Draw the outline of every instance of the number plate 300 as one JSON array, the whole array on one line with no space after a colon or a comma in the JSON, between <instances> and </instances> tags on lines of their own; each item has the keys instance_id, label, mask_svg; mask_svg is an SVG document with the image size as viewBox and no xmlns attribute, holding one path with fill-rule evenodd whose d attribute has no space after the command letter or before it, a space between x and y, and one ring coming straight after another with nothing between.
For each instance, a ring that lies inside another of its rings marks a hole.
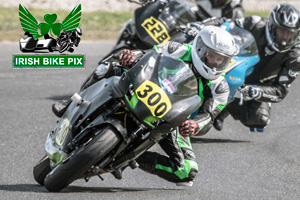
<instances>
[{"instance_id":1,"label":"number plate 300","mask_svg":"<svg viewBox=\"0 0 300 200\"><path fill-rule=\"evenodd\" d=\"M153 116L161 118L172 108L172 105L167 95L164 91L163 89L162 89L154 83L148 80L146 80L137 88L136 92L138 99L142 101L148 108L151 112Z\"/></svg>"}]
</instances>

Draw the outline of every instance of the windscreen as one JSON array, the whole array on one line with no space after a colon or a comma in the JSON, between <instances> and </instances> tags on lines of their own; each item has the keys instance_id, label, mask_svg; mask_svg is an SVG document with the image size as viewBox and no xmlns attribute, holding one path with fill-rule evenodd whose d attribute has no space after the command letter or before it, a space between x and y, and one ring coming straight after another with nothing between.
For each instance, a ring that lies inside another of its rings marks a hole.
<instances>
[{"instance_id":1,"label":"windscreen","mask_svg":"<svg viewBox=\"0 0 300 200\"><path fill-rule=\"evenodd\" d=\"M234 27L231 27L229 31L233 36L238 47L239 47L239 51L238 55L241 56L253 56L258 54L258 51L256 43L254 38L251 33L246 30L239 27L235 25Z\"/></svg>"},{"instance_id":2,"label":"windscreen","mask_svg":"<svg viewBox=\"0 0 300 200\"><path fill-rule=\"evenodd\" d=\"M174 59L166 56L162 56L158 69L158 76L159 82L161 86L168 94L184 96L187 95L192 95L197 94L198 91L197 80L194 74L187 64L185 62L177 60Z\"/></svg>"},{"instance_id":3,"label":"windscreen","mask_svg":"<svg viewBox=\"0 0 300 200\"><path fill-rule=\"evenodd\" d=\"M196 19L193 13L188 5L180 1L174 0L176 1L170 1L167 5L162 11L158 18L164 23L168 30L168 32L171 32L176 29L177 26L181 25L185 25L190 22L192 21L196 21Z\"/></svg>"}]
</instances>

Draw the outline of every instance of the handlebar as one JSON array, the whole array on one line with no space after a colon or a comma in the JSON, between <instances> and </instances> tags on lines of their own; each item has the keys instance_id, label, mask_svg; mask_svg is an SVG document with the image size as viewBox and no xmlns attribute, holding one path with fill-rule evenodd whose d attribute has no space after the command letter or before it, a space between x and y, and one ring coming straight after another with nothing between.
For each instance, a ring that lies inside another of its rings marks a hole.
<instances>
[{"instance_id":1,"label":"handlebar","mask_svg":"<svg viewBox=\"0 0 300 200\"><path fill-rule=\"evenodd\" d=\"M244 97L244 96L241 90L241 87L239 87L238 90L240 99L239 104L239 105L243 105Z\"/></svg>"},{"instance_id":2,"label":"handlebar","mask_svg":"<svg viewBox=\"0 0 300 200\"><path fill-rule=\"evenodd\" d=\"M189 24L177 26L176 29L176 30L185 34L189 36L191 36L195 37L198 33L200 31L204 28L204 25L200 23L187 23Z\"/></svg>"}]
</instances>

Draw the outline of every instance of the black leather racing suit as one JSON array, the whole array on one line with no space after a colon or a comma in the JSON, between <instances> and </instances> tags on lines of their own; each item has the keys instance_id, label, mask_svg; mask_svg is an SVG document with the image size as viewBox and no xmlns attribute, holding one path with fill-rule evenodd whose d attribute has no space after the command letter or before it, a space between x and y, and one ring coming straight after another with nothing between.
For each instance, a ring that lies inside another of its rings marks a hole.
<instances>
[{"instance_id":1,"label":"black leather racing suit","mask_svg":"<svg viewBox=\"0 0 300 200\"><path fill-rule=\"evenodd\" d=\"M234 119L239 120L246 126L254 128L264 128L270 121L270 117L271 103L277 103L284 99L288 92L289 87L299 74L300 68L300 47L296 45L291 49L282 53L275 52L269 56L264 49L268 46L265 31L266 24L268 19L257 16L252 16L235 21L237 24L251 32L255 39L259 50L260 62L255 65L253 73L246 79L245 84L257 85L262 92L262 98L245 102L242 106L238 106L238 100L234 101L225 107L225 108L217 118L223 120L230 113Z\"/></svg>"},{"instance_id":2,"label":"black leather racing suit","mask_svg":"<svg viewBox=\"0 0 300 200\"><path fill-rule=\"evenodd\" d=\"M182 137L177 131L173 131L160 141L159 144L166 154L165 155L155 152L147 151L137 158L140 169L156 175L168 181L176 183L193 181L195 178L198 171L198 166L189 137ZM198 79L199 86L198 89L202 105L191 117L197 123L201 129L198 135L203 135L208 132L212 125L212 120L224 107L227 102L229 91L228 85L223 75L218 78L210 81L203 78ZM187 44L182 44L170 41L169 42L153 47L165 56L168 56L185 61L187 64L192 65L191 54L192 46ZM97 72L101 71L101 64L96 70L94 75L93 81L88 81L86 87L87 87L95 82L99 79ZM110 70L103 77L116 75L122 71L116 71L117 69L110 68ZM136 55L141 55L135 52Z\"/></svg>"},{"instance_id":3,"label":"black leather racing suit","mask_svg":"<svg viewBox=\"0 0 300 200\"><path fill-rule=\"evenodd\" d=\"M198 166L195 160L195 157L189 137L184 138L177 132L172 132L158 143L167 155L168 156L154 152L148 151L141 155L137 160L141 169L156 175L167 180L175 183L193 181L198 171ZM209 131L212 124L212 120L224 107L228 99L229 89L224 77L220 76L218 79L209 81L203 78L198 79L199 87L199 95L202 100L202 105L199 110L193 114L192 119L198 124L201 129L198 134L202 135ZM168 42L154 47L156 50L166 56L168 56L185 61L188 64L192 65L191 54L192 47L187 44L182 44L170 41Z\"/></svg>"}]
</instances>

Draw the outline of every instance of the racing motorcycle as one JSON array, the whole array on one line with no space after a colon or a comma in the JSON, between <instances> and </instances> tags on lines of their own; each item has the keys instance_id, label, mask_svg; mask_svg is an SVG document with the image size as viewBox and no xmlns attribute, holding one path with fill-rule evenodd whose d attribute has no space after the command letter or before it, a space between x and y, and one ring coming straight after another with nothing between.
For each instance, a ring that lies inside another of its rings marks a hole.
<instances>
[{"instance_id":1,"label":"racing motorcycle","mask_svg":"<svg viewBox=\"0 0 300 200\"><path fill-rule=\"evenodd\" d=\"M208 8L205 3L212 4L217 7L219 3L224 4L224 2L212 1L214 2L200 1L198 3L198 8L190 6L179 0L129 0L127 1L141 5L142 6L135 10L132 18L125 23L120 31L120 33L116 43L108 55L115 53L123 49L129 49L133 50L136 49L145 50L151 48L155 45L164 43L170 40L185 44L194 38L188 35L176 30L179 26L184 26L190 22L194 22L198 20L202 21L209 17L214 16L222 17L222 9L218 8L212 9L210 5L209 11L203 8ZM230 2L230 10L241 6L241 2L238 0ZM224 15L228 17L226 11ZM213 16L211 12L215 14Z\"/></svg>"},{"instance_id":2,"label":"racing motorcycle","mask_svg":"<svg viewBox=\"0 0 300 200\"><path fill-rule=\"evenodd\" d=\"M115 59L110 56L116 53L123 49L138 49L142 50L149 49L156 45L164 43L170 40L182 43L187 43L192 42L195 33L189 34L189 30L195 31L195 29L185 29L187 24L190 24L197 19L196 15L188 5L178 0L171 1L169 0L128 0L129 2L133 2L141 5L141 7L137 8L134 12L133 18L128 21L123 27L120 32L120 35L115 45L110 53L98 62L101 64L103 60L109 57L113 60ZM226 71L226 76L225 76L230 88L229 102L236 98L240 98L242 104L243 98L242 94L238 92L239 87L243 85L246 77L252 73L254 65L260 61L255 40L251 33L239 27L232 23L225 22L222 26L234 36L236 42L240 49L238 56L234 57ZM90 80L93 74L91 74L86 80L82 86L84 86L88 80Z\"/></svg>"},{"instance_id":3,"label":"racing motorcycle","mask_svg":"<svg viewBox=\"0 0 300 200\"><path fill-rule=\"evenodd\" d=\"M137 8L134 12L132 19L131 19L125 23L120 32L119 38L117 40L116 44L108 55L115 53L123 49L139 49L143 50L152 48L155 45L161 44L167 42L172 38L173 41L184 42L187 40L187 35L183 33L176 30L176 28L182 25L185 25L190 22L196 21L196 16L188 5L178 0L141 0L137 1L133 0L128 0L129 2L133 2L141 5L141 7Z\"/></svg>"},{"instance_id":4,"label":"racing motorcycle","mask_svg":"<svg viewBox=\"0 0 300 200\"><path fill-rule=\"evenodd\" d=\"M186 63L160 54L153 50L147 53L130 69L121 76L114 76L102 79L79 93L75 93L72 97L72 101L68 108L53 130L48 135L45 145L46 155L34 166L33 173L35 180L40 184L45 186L48 191L55 192L59 191L78 179L84 179L88 181L91 176L100 176L104 173L112 173L118 179L123 169L127 167L136 168L138 164L135 159L169 133L190 116L200 105L201 99L197 92L197 80L192 71Z\"/></svg>"}]
</instances>

